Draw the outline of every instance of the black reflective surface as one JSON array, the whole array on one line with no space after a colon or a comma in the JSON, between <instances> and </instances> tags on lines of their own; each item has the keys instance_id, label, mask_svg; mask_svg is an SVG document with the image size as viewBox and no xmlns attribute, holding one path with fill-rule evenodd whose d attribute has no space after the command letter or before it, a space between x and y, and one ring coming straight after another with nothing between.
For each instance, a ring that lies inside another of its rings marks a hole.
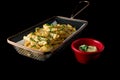
<instances>
[{"instance_id":1,"label":"black reflective surface","mask_svg":"<svg viewBox=\"0 0 120 80\"><path fill-rule=\"evenodd\" d=\"M68 1L68 0L61 1L59 0L55 1L48 2L48 4L46 7L46 1L40 1L39 3L35 2L28 2L30 3L25 2L21 2L21 4L17 2L16 2L8 7L3 9L3 26L1 26L0 33L0 46L1 54L0 58L3 64L13 65L18 64L28 64L51 65L84 65L77 62L71 49L70 45L66 48L60 51L59 53L55 54L52 56L47 60L43 62L31 59L21 55L17 53L13 47L7 43L6 39L10 36L15 34L40 22L51 17L56 16L61 16L70 17L72 11L76 5L79 0L72 0ZM109 64L111 65L115 63L114 60L114 58L116 54L113 49L114 41L114 37L113 33L111 33L114 29L110 26L110 22L108 22L108 20L109 16L102 10L107 10L107 8L105 5L105 3L99 2L98 2L95 0L91 0L90 2L90 6L87 8L77 16L74 18L79 19L87 20L88 24L87 26L82 32L82 33L77 36L78 38L81 37L94 38L100 41L105 45L105 49L102 53L102 54L98 60L97 60L90 64L93 65L104 65ZM44 6L41 4L45 4Z\"/></svg>"}]
</instances>

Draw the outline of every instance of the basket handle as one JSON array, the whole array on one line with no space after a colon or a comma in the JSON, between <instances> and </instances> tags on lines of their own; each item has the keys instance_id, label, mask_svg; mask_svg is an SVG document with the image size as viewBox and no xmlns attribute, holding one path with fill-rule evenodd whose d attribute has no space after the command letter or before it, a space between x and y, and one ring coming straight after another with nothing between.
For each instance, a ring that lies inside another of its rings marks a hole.
<instances>
[{"instance_id":1,"label":"basket handle","mask_svg":"<svg viewBox=\"0 0 120 80\"><path fill-rule=\"evenodd\" d=\"M76 7L74 11L75 11L79 4L83 3L87 3L85 6L76 13L74 13L76 14L72 13L70 18L72 19L85 9L85 8L89 6L90 2L88 1L79 1L79 3Z\"/></svg>"}]
</instances>

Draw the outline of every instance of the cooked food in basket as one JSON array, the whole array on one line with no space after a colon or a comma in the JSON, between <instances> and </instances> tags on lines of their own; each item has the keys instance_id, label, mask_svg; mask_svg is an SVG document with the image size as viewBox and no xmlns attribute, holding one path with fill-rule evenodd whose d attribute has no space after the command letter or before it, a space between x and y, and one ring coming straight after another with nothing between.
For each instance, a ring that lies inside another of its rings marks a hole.
<instances>
[{"instance_id":1,"label":"cooked food in basket","mask_svg":"<svg viewBox=\"0 0 120 80\"><path fill-rule=\"evenodd\" d=\"M70 35L74 32L76 31L75 27L74 27L69 24L44 24L42 28L38 27L36 27L34 32L32 32L27 35L23 37L24 42L24 46L37 50L41 51L42 52L50 52L57 48L58 48L59 45Z\"/></svg>"}]
</instances>

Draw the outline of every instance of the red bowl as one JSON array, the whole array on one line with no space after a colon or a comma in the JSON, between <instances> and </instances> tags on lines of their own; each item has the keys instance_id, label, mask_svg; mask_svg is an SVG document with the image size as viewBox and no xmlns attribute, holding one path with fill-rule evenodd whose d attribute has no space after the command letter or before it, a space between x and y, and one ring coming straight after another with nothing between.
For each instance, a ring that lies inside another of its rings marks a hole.
<instances>
[{"instance_id":1,"label":"red bowl","mask_svg":"<svg viewBox=\"0 0 120 80\"><path fill-rule=\"evenodd\" d=\"M90 62L95 60L99 58L101 53L104 49L104 47L103 43L97 40L90 38L80 38L72 42L71 47L74 52L76 58L78 62L85 64L90 63ZM79 51L79 46L84 44L94 46L96 46L97 50L96 52L87 52L80 50Z\"/></svg>"}]
</instances>

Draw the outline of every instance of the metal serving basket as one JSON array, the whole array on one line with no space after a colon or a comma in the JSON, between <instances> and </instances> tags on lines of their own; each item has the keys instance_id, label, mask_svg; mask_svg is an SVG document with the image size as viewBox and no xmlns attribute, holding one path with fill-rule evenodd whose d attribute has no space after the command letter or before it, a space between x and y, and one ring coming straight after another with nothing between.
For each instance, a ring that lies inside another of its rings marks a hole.
<instances>
[{"instance_id":1,"label":"metal serving basket","mask_svg":"<svg viewBox=\"0 0 120 80\"><path fill-rule=\"evenodd\" d=\"M13 46L19 54L29 57L33 59L40 60L38 61L43 61L49 58L52 54L56 53L66 46L70 44L71 44L71 43L76 35L82 31L86 26L88 22L86 20L74 19L73 18L78 14L89 5L89 2L87 1L82 1L88 4L77 13L75 15L71 16L71 18L64 17L60 16L55 16L46 20L35 25L21 32L19 32L19 33L9 37L8 39L7 37L7 42L12 45L13 45ZM75 27L76 28L76 32L75 32L65 39L61 45L56 49L54 51L45 53L35 50L28 48L23 45L24 43L23 36L24 36L30 33L30 32L34 32L35 28L37 27L41 27L46 23L51 24L55 23L64 24L69 24Z\"/></svg>"}]
</instances>

